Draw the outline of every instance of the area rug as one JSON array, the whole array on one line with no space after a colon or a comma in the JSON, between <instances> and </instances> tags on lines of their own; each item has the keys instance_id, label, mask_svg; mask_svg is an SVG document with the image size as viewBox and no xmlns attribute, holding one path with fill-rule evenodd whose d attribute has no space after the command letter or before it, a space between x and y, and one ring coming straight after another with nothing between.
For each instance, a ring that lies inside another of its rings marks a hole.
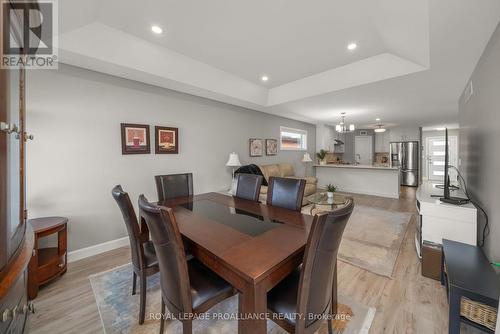
<instances>
[{"instance_id":1,"label":"area rug","mask_svg":"<svg viewBox=\"0 0 500 334\"><path fill-rule=\"evenodd\" d=\"M379 209L362 205L355 205L354 210L346 226L339 251L338 255L338 259L367 270L376 274L391 278L394 271L395 266L412 214L404 212L399 212ZM320 208L311 210L311 207L304 207L302 212L308 214L315 214Z\"/></svg>"},{"instance_id":2,"label":"area rug","mask_svg":"<svg viewBox=\"0 0 500 334\"><path fill-rule=\"evenodd\" d=\"M138 325L139 299L139 294L131 296L132 280L132 270L131 263L108 271L93 275L89 277L100 315L105 334L131 333L136 334L155 333L159 332L159 323L161 295L159 287L159 273L148 278L148 284L146 318L144 325ZM334 333L341 334L367 334L375 314L375 309L358 303L346 296L340 295L339 300L339 319L334 321ZM193 333L213 334L237 333L237 320L231 320L237 313L238 297L234 296L220 303L208 311L206 316L193 322ZM165 324L165 334L182 333L182 324L174 319L168 319ZM285 334L286 332L269 320L267 326L269 334ZM327 332L326 321L317 333L323 334Z\"/></svg>"}]
</instances>

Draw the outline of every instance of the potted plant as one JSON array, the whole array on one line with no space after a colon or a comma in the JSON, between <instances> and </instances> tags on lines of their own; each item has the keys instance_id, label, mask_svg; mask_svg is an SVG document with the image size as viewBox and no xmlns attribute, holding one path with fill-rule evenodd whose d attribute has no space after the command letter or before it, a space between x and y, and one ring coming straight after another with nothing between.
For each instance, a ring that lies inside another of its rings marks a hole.
<instances>
[{"instance_id":1,"label":"potted plant","mask_svg":"<svg viewBox=\"0 0 500 334\"><path fill-rule=\"evenodd\" d=\"M326 163L325 159L326 155L329 152L325 151L327 150L321 149L316 155L319 160L319 164L321 165L325 165Z\"/></svg>"},{"instance_id":2,"label":"potted plant","mask_svg":"<svg viewBox=\"0 0 500 334\"><path fill-rule=\"evenodd\" d=\"M327 197L329 198L333 198L334 194L335 190L336 192L337 187L332 184L328 184L326 187L327 193Z\"/></svg>"}]
</instances>

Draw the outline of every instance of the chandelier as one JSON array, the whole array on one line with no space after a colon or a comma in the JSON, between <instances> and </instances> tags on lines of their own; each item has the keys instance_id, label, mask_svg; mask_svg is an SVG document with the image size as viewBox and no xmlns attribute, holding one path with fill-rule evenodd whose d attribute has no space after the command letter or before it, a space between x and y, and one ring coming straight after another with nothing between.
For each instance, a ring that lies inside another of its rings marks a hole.
<instances>
[{"instance_id":1,"label":"chandelier","mask_svg":"<svg viewBox=\"0 0 500 334\"><path fill-rule=\"evenodd\" d=\"M355 130L355 126L354 124L350 124L348 127L346 123L345 122L345 112L341 113L341 122L335 126L336 131L340 133L346 133L351 132Z\"/></svg>"}]
</instances>

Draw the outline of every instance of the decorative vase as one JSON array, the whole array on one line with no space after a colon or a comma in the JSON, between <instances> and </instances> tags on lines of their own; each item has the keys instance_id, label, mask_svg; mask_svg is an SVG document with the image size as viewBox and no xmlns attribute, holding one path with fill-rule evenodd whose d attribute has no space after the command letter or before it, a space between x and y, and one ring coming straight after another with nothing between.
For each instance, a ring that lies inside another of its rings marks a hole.
<instances>
[{"instance_id":1,"label":"decorative vase","mask_svg":"<svg viewBox=\"0 0 500 334\"><path fill-rule=\"evenodd\" d=\"M320 163L319 161L320 165L326 165L326 160L322 159L324 160L320 160Z\"/></svg>"},{"instance_id":2,"label":"decorative vase","mask_svg":"<svg viewBox=\"0 0 500 334\"><path fill-rule=\"evenodd\" d=\"M327 197L329 198L333 198L334 196L334 192L327 192Z\"/></svg>"}]
</instances>

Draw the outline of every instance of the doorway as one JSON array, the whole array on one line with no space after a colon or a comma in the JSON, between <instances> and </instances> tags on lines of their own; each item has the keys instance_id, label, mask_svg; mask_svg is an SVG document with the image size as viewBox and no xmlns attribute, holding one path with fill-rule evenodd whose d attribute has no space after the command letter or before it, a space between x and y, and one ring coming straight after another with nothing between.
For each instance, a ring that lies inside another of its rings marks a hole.
<instances>
[{"instance_id":1,"label":"doorway","mask_svg":"<svg viewBox=\"0 0 500 334\"><path fill-rule=\"evenodd\" d=\"M426 141L426 175L428 180L439 181L443 181L444 176L445 156L445 139L444 135L439 137L428 137ZM448 136L449 144L449 164L458 168L458 136ZM454 171L450 169L450 179L453 179Z\"/></svg>"},{"instance_id":2,"label":"doorway","mask_svg":"<svg viewBox=\"0 0 500 334\"><path fill-rule=\"evenodd\" d=\"M364 165L373 165L373 141L372 136L355 136L355 162L359 162L359 164Z\"/></svg>"}]
</instances>

